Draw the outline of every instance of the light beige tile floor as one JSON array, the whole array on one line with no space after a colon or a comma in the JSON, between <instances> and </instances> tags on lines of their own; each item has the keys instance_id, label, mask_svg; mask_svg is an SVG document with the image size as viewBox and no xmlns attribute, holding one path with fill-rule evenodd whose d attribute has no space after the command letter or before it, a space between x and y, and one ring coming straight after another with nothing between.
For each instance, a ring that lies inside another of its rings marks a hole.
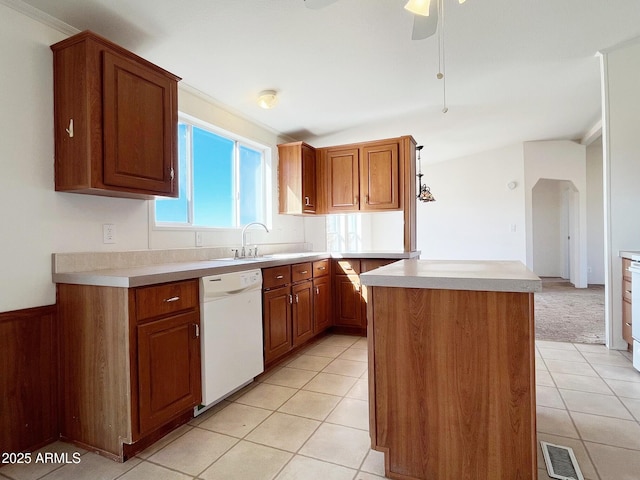
<instances>
[{"instance_id":1,"label":"light beige tile floor","mask_svg":"<svg viewBox=\"0 0 640 480\"><path fill-rule=\"evenodd\" d=\"M322 339L281 366L205 413L179 428L127 463L119 464L59 441L42 450L81 455L79 464L34 464L0 468L0 478L19 480L86 480L175 480L197 479L208 480L380 480L384 475L384 455L369 448L367 388L366 339L335 335ZM635 371L626 352L608 351L604 346L549 342L537 342L536 355L538 440L572 447L586 480L640 480L640 372ZM548 480L543 459L538 455L539 480Z\"/></svg>"}]
</instances>

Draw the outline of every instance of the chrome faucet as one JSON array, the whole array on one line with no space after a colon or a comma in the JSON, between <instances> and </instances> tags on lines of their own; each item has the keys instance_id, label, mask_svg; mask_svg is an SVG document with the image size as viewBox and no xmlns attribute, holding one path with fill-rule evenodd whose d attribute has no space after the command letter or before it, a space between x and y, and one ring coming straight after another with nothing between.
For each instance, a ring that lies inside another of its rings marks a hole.
<instances>
[{"instance_id":1,"label":"chrome faucet","mask_svg":"<svg viewBox=\"0 0 640 480\"><path fill-rule=\"evenodd\" d=\"M266 225L260 222L251 222L244 226L242 232L242 240L241 253L241 257L245 257L246 237L246 232L248 228L252 225L259 225L263 227L268 234L269 231ZM253 256L257 256L257 249L256 247L256 252Z\"/></svg>"}]
</instances>

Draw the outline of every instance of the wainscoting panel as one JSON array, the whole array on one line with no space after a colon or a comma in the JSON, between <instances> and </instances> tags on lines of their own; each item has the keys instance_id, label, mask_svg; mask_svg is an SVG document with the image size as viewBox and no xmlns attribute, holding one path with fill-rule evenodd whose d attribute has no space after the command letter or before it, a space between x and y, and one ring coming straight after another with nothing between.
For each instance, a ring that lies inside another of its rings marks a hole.
<instances>
[{"instance_id":1,"label":"wainscoting panel","mask_svg":"<svg viewBox=\"0 0 640 480\"><path fill-rule=\"evenodd\" d=\"M57 387L58 367L56 313L56 305L51 305L4 313L0 313L0 452L16 452L32 450L58 439Z\"/></svg>"}]
</instances>

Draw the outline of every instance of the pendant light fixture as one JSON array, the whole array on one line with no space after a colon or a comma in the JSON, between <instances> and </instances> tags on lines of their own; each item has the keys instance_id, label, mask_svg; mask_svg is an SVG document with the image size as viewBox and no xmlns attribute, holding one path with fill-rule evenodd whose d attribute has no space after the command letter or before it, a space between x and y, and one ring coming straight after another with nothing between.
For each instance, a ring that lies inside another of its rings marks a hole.
<instances>
[{"instance_id":1,"label":"pendant light fixture","mask_svg":"<svg viewBox=\"0 0 640 480\"><path fill-rule=\"evenodd\" d=\"M419 144L416 148L418 155L418 174L416 175L418 182L418 193L416 197L419 200L423 202L430 202L437 201L433 195L430 191L430 187L422 183L421 178L422 180L423 175L421 171L421 156L420 156L423 146Z\"/></svg>"}]
</instances>

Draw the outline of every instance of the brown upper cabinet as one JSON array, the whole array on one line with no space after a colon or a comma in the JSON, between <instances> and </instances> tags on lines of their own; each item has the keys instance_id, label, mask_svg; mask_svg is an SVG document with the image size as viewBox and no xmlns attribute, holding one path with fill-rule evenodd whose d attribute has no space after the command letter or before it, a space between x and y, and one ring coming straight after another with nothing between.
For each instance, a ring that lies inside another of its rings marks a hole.
<instances>
[{"instance_id":1,"label":"brown upper cabinet","mask_svg":"<svg viewBox=\"0 0 640 480\"><path fill-rule=\"evenodd\" d=\"M322 151L322 160L327 173L326 179L327 211L332 214L347 211L364 211L397 210L401 208L401 177L400 144L399 139L391 139L353 145L345 147L331 147Z\"/></svg>"},{"instance_id":2,"label":"brown upper cabinet","mask_svg":"<svg viewBox=\"0 0 640 480\"><path fill-rule=\"evenodd\" d=\"M181 79L115 44L89 31L85 31L51 46L54 58L55 189L59 191L134 198L150 198L157 196L178 197L177 166L177 82Z\"/></svg>"},{"instance_id":3,"label":"brown upper cabinet","mask_svg":"<svg viewBox=\"0 0 640 480\"><path fill-rule=\"evenodd\" d=\"M316 165L316 149L303 142L295 142L287 144L278 145L279 161L279 213L286 214L316 214L317 196Z\"/></svg>"}]
</instances>

